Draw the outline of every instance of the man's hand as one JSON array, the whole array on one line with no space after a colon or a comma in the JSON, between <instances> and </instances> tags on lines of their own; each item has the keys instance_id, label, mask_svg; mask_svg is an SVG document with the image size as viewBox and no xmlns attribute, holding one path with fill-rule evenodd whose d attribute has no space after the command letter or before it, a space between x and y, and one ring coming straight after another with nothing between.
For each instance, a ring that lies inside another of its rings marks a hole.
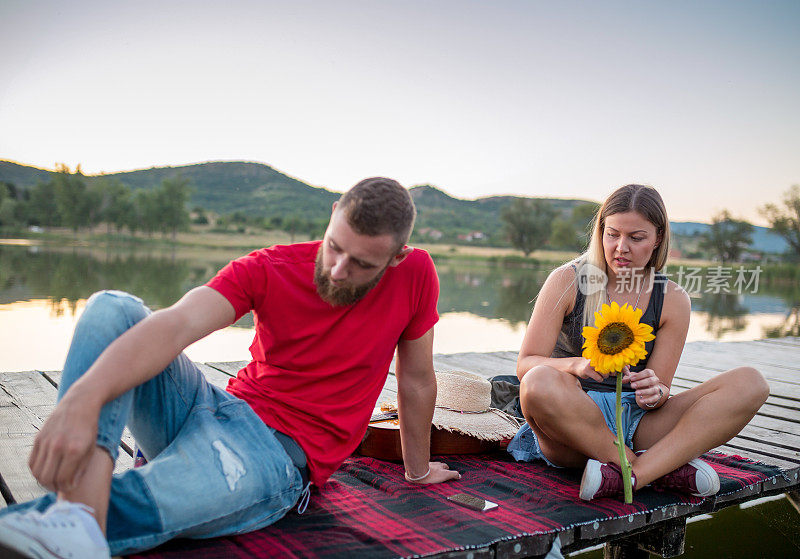
<instances>
[{"instance_id":1,"label":"man's hand","mask_svg":"<svg viewBox=\"0 0 800 559\"><path fill-rule=\"evenodd\" d=\"M416 480L410 477L407 472L405 478L408 482L416 484L432 484L444 482L452 480L456 480L461 478L460 472L450 470L447 464L440 462L429 462L429 473L421 479Z\"/></svg>"},{"instance_id":2,"label":"man's hand","mask_svg":"<svg viewBox=\"0 0 800 559\"><path fill-rule=\"evenodd\" d=\"M44 488L55 491L67 491L75 487L87 464L96 443L99 414L99 407L71 398L68 392L46 421L36 437L29 461L29 466L33 475Z\"/></svg>"}]
</instances>

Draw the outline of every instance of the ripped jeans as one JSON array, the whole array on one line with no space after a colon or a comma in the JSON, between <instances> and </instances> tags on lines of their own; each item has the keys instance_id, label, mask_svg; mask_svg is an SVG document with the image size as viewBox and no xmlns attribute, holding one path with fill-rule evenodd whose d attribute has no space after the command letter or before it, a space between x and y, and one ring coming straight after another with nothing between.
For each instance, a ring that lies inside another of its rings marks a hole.
<instances>
[{"instance_id":1,"label":"ripped jeans","mask_svg":"<svg viewBox=\"0 0 800 559\"><path fill-rule=\"evenodd\" d=\"M297 502L303 490L301 475L274 434L275 430L266 425L245 402L210 384L191 360L181 353L166 369L150 380L105 405L99 419L98 443L116 460L122 432L127 424L148 462L145 466L113 475L108 520L107 537L112 555L122 555L151 548L175 537L206 538L252 531L277 521ZM109 344L150 312L139 299L123 292L107 291L92 295L77 325L62 375L59 397L83 374ZM3 509L0 514L34 508L43 511L55 501L55 494L50 493L37 499Z\"/></svg>"}]
</instances>

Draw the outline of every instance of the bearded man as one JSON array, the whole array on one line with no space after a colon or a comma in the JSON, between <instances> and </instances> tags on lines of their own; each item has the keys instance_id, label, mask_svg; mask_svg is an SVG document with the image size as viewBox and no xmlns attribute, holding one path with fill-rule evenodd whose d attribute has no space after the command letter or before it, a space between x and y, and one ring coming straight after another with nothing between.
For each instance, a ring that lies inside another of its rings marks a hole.
<instances>
[{"instance_id":1,"label":"bearded man","mask_svg":"<svg viewBox=\"0 0 800 559\"><path fill-rule=\"evenodd\" d=\"M251 531L273 523L300 501L299 511L307 504L310 483L321 486L361 441L396 350L396 371L405 478L408 483L436 483L461 477L442 463L430 462L429 437L436 392L432 360L433 325L437 322L438 278L429 254L407 246L416 213L409 192L394 180L373 177L359 183L335 202L324 240L263 249L231 262L205 285L193 289L171 307L151 313L135 296L109 290L91 296L77 326L65 365L57 405L36 438L29 463L33 476L53 493L0 511L0 550L26 557L109 557L149 549L175 537L204 538ZM250 349L253 358L223 390L211 385L182 351L194 341L229 325L251 310L255 316L255 338ZM122 431L127 424L148 464L112 477Z\"/></svg>"}]
</instances>

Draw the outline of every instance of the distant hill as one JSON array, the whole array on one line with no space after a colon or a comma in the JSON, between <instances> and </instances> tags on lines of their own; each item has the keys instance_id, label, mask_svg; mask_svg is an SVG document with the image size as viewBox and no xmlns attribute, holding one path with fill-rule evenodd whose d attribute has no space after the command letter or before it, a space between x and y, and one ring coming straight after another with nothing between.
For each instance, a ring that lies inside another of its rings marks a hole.
<instances>
[{"instance_id":1,"label":"distant hill","mask_svg":"<svg viewBox=\"0 0 800 559\"><path fill-rule=\"evenodd\" d=\"M28 187L33 186L40 182L46 182L50 180L52 172L34 167L21 165L13 162L0 160L0 182L4 182L12 184L19 187Z\"/></svg>"},{"instance_id":2,"label":"distant hill","mask_svg":"<svg viewBox=\"0 0 800 559\"><path fill-rule=\"evenodd\" d=\"M752 238L751 249L760 252L777 254L781 254L788 250L788 243L779 235L775 233L769 228L754 225ZM698 237L707 232L711 228L710 224L695 222L670 222L672 233L686 237Z\"/></svg>"},{"instance_id":3,"label":"distant hill","mask_svg":"<svg viewBox=\"0 0 800 559\"><path fill-rule=\"evenodd\" d=\"M176 167L157 167L133 171L85 177L88 182L104 177L118 180L132 189L150 189L159 185L164 179L179 175L190 180L193 190L190 203L221 214L228 214L237 211L266 218L296 215L313 220L325 220L329 214L332 203L339 198L340 193L312 186L282 173L265 164L249 162L210 162ZM456 235L479 231L486 235L481 244L505 244L501 215L502 210L517 197L511 196L492 196L469 200L456 198L431 185L420 185L409 189L418 211L417 232L425 229L443 231L454 239ZM0 181L27 189L50 179L51 171L0 160ZM755 226L752 249L765 252L782 253L788 248L786 242L767 228ZM672 229L677 235L695 237L710 228L708 224L693 222L671 222ZM590 201L574 199L544 198L561 214L568 216L574 206ZM432 240L432 237L417 236L418 240ZM445 236L442 240L453 240Z\"/></svg>"},{"instance_id":4,"label":"distant hill","mask_svg":"<svg viewBox=\"0 0 800 559\"><path fill-rule=\"evenodd\" d=\"M340 193L312 186L283 174L267 165L249 162L210 162L176 167L161 167L101 175L86 175L87 183L103 177L118 180L132 189L152 189L168 177L181 176L190 180L193 188L190 204L221 214L228 214L239 211L249 215L265 217L287 217L294 214L310 220L325 220L329 214L332 203L339 198ZM422 185L409 189L418 210L417 231L426 228L443 231L448 235L441 240L455 240L458 234L479 231L486 235L481 244L505 243L500 215L503 208L512 202L514 196L495 196L469 200L455 198L430 185ZM0 161L0 180L24 188L30 188L40 182L49 180L52 172L7 161ZM558 211L568 212L582 200L547 199ZM432 238L417 237L426 241Z\"/></svg>"},{"instance_id":5,"label":"distant hill","mask_svg":"<svg viewBox=\"0 0 800 559\"><path fill-rule=\"evenodd\" d=\"M90 175L86 177L88 182L104 177L118 180L132 189L151 189L157 186L166 178L181 176L190 180L193 190L190 203L221 214L241 211L247 214L268 217L277 216L286 217L294 213L313 219L324 218L329 214L332 203L339 198L338 194L322 188L316 188L284 174L264 164L245 162L211 162L177 167L156 167L148 169L102 175ZM5 161L0 161L0 180L26 188L34 186L37 182L49 180L50 172Z\"/></svg>"},{"instance_id":6,"label":"distant hill","mask_svg":"<svg viewBox=\"0 0 800 559\"><path fill-rule=\"evenodd\" d=\"M433 229L443 231L456 231L460 233L481 232L486 236L486 244L503 242L502 210L518 197L512 196L498 196L484 197L473 200L454 198L445 192L430 185L421 185L410 188L410 192L417 208L418 214L416 230ZM540 198L553 206L558 213L569 216L574 205L590 202L586 200L547 198Z\"/></svg>"}]
</instances>

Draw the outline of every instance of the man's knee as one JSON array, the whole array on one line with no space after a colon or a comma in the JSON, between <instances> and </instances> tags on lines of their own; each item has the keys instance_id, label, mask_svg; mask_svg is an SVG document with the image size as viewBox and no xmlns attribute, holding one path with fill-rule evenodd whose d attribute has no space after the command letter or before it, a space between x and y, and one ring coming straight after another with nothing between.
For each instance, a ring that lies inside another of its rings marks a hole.
<instances>
[{"instance_id":1,"label":"man's knee","mask_svg":"<svg viewBox=\"0 0 800 559\"><path fill-rule=\"evenodd\" d=\"M86 307L84 311L84 316L92 317L107 323L114 321L115 319L122 318L135 322L142 319L150 312L140 298L122 291L112 290L104 290L92 294L87 301Z\"/></svg>"}]
</instances>

